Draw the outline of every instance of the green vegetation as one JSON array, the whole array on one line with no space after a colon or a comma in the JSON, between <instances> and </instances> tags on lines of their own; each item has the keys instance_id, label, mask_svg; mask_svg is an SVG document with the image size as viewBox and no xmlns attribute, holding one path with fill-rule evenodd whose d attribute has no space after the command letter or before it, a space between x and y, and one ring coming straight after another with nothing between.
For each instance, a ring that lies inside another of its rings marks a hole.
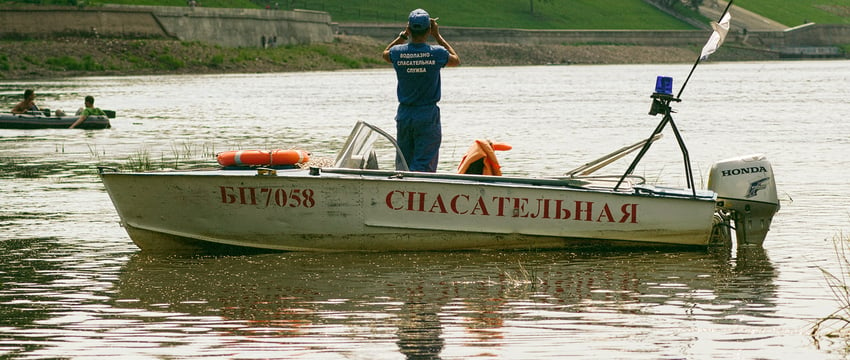
<instances>
[{"instance_id":1,"label":"green vegetation","mask_svg":"<svg viewBox=\"0 0 850 360\"><path fill-rule=\"evenodd\" d=\"M791 27L800 25L809 22L824 24L845 24L850 23L850 1L846 0L736 0L734 4Z\"/></svg>"},{"instance_id":2,"label":"green vegetation","mask_svg":"<svg viewBox=\"0 0 850 360\"><path fill-rule=\"evenodd\" d=\"M56 57L46 58L45 63L50 69L61 71L98 71L106 69L102 64L100 64L89 55L84 56L82 59L72 56L66 56Z\"/></svg>"},{"instance_id":3,"label":"green vegetation","mask_svg":"<svg viewBox=\"0 0 850 360\"><path fill-rule=\"evenodd\" d=\"M820 268L831 291L838 305L838 309L832 313L816 321L811 330L811 336L823 336L836 338L846 338L850 337L850 239L840 234L834 237L833 243L837 259L838 273L833 273L823 268Z\"/></svg>"},{"instance_id":4,"label":"green vegetation","mask_svg":"<svg viewBox=\"0 0 850 360\"><path fill-rule=\"evenodd\" d=\"M381 68L387 66L378 55L386 45L385 41L362 37L340 36L333 43L283 46L266 49L256 48L224 48L204 43L179 41L173 39L92 37L85 34L57 34L49 39L14 35L0 39L0 79L39 78L63 76L277 72ZM335 22L389 23L402 27L411 8L423 6L445 26L547 29L694 29L680 18L690 18L704 24L717 20L704 18L688 6L701 2L707 5L713 0L654 0L674 7L679 16L670 15L648 4L647 0L480 0L428 2L405 0L359 0L353 6L351 0L202 0L201 7L207 7L305 9L329 12ZM483 46L473 41L455 44L463 50L464 64L476 66L551 64L573 64L691 62L698 47L664 48L592 43L540 47L521 44L498 44ZM764 14L787 25L798 25L804 20L820 23L847 23L850 15L850 0L735 0L736 4L754 12ZM65 5L92 7L108 4L122 4L187 7L187 0L84 0L0 0L0 6ZM777 54L759 49L727 46L722 52L713 56L713 60L776 60ZM850 44L843 49L850 54Z\"/></svg>"},{"instance_id":5,"label":"green vegetation","mask_svg":"<svg viewBox=\"0 0 850 360\"><path fill-rule=\"evenodd\" d=\"M413 8L424 7L435 17L441 18L440 24L446 26L540 29L651 29L686 30L694 27L674 17L664 13L642 0L477 0L432 2L424 5L420 0L362 0L354 4L349 0L199 0L201 7L257 8L302 9L330 12L334 22L405 23L407 15ZM187 0L86 0L84 6L97 6L105 4L144 5L157 6L187 6ZM18 0L16 4L24 3L50 5L76 5L84 0ZM675 7L688 16L700 16L682 6ZM7 5L14 2L1 1Z\"/></svg>"},{"instance_id":6,"label":"green vegetation","mask_svg":"<svg viewBox=\"0 0 850 360\"><path fill-rule=\"evenodd\" d=\"M386 66L379 55L385 44L364 38L341 38L327 44L281 46L267 49L258 48L228 48L196 42L190 42L167 39L128 39L77 37L57 37L46 39L12 40L0 40L0 79L34 78L63 76L220 73L235 72L284 72L375 68ZM57 47L57 44L86 44L81 46Z\"/></svg>"},{"instance_id":7,"label":"green vegetation","mask_svg":"<svg viewBox=\"0 0 850 360\"><path fill-rule=\"evenodd\" d=\"M550 1L528 0L476 0L431 2L427 4L414 0L373 0L361 1L355 6L351 6L350 1L342 0L296 0L290 2L291 8L298 8L325 11L330 13L335 22L370 22L403 23L407 21L407 15L413 8L424 7L434 17L439 17L441 26L456 26L502 28L549 29L668 29L673 30L694 29L689 25L660 11L642 0L554 0ZM535 5L532 13L531 4Z\"/></svg>"},{"instance_id":8,"label":"green vegetation","mask_svg":"<svg viewBox=\"0 0 850 360\"><path fill-rule=\"evenodd\" d=\"M541 29L668 29L672 30L693 29L690 25L658 10L643 0L476 0L431 2L424 4L419 0L361 0L354 3L350 0L200 0L201 7L220 8L256 8L303 9L329 12L335 22L404 23L408 12L416 7L425 7L433 16L441 18L440 25L451 26ZM775 20L788 26L795 26L808 22L827 24L850 24L850 0L735 0L736 5ZM44 5L97 6L107 4L147 5L154 6L187 6L187 0L19 0L0 2L6 5L37 4ZM715 0L688 0L674 3L676 12L688 17L702 18L684 4L702 3L709 4Z\"/></svg>"},{"instance_id":9,"label":"green vegetation","mask_svg":"<svg viewBox=\"0 0 850 360\"><path fill-rule=\"evenodd\" d=\"M105 4L118 4L133 5L156 6L187 6L187 0L87 0L18 0L16 1L0 1L0 3L7 4L25 4L46 5L69 6L77 6L81 7L88 6L97 6ZM256 3L249 0L202 0L202 5L206 7L229 8L260 8L261 6Z\"/></svg>"}]
</instances>

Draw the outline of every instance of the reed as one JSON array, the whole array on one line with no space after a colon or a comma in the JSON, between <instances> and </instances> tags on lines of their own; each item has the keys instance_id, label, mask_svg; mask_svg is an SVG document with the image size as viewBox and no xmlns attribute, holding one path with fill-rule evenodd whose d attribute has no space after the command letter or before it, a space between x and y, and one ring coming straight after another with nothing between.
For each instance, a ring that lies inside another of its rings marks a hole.
<instances>
[{"instance_id":1,"label":"reed","mask_svg":"<svg viewBox=\"0 0 850 360\"><path fill-rule=\"evenodd\" d=\"M126 162L123 167L126 169L133 171L147 171L153 169L153 164L150 159L150 152L146 149L142 149L133 154L129 156Z\"/></svg>"},{"instance_id":2,"label":"reed","mask_svg":"<svg viewBox=\"0 0 850 360\"><path fill-rule=\"evenodd\" d=\"M850 250L850 239L841 234L834 236L833 244L836 255L839 268L837 273L833 273L821 267L819 267L831 291L833 296L839 305L839 308L830 314L816 321L812 327L811 334L817 340L817 336L824 336L834 338L842 338L846 339L850 338L850 284Z\"/></svg>"},{"instance_id":3,"label":"reed","mask_svg":"<svg viewBox=\"0 0 850 360\"><path fill-rule=\"evenodd\" d=\"M173 169L183 169L201 166L206 167L211 165L214 160L216 153L214 144L207 143L201 144L195 144L188 142L181 143L172 143L170 152L166 151L158 154L152 154L150 150L145 148L139 150L125 158L121 168L126 170L135 171L143 171ZM98 149L89 145L89 151L92 156L100 159ZM101 155L106 156L105 152ZM158 160L154 159L158 156Z\"/></svg>"},{"instance_id":4,"label":"reed","mask_svg":"<svg viewBox=\"0 0 850 360\"><path fill-rule=\"evenodd\" d=\"M538 277L533 269L530 271L525 268L522 263L518 262L518 269L514 271L506 271L508 270L501 271L501 276L506 284L517 287L520 286L530 286L533 290L537 284L542 284L543 280Z\"/></svg>"},{"instance_id":5,"label":"reed","mask_svg":"<svg viewBox=\"0 0 850 360\"><path fill-rule=\"evenodd\" d=\"M104 149L102 150L98 149L97 144L94 144L86 143L89 153L90 157L94 159L99 160L101 159L101 157L106 155L106 150ZM62 146L61 152L64 153L64 143Z\"/></svg>"}]
</instances>

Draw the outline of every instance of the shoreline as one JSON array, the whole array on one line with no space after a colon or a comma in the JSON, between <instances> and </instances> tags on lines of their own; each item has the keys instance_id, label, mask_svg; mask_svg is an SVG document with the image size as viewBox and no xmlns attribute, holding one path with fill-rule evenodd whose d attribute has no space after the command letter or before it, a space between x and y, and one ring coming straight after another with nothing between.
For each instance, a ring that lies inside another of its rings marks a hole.
<instances>
[{"instance_id":1,"label":"shoreline","mask_svg":"<svg viewBox=\"0 0 850 360\"><path fill-rule=\"evenodd\" d=\"M52 39L20 40L1 40L0 45L0 80L8 81L97 76L142 76L147 75L263 73L388 68L392 65L383 62L380 55L386 44L368 37L337 35L333 43L273 48L227 48L199 43L167 39L125 39L90 37L60 37ZM451 42L462 58L462 66L598 65L615 64L690 63L696 60L701 47L676 47L625 45L540 45L500 44L477 42ZM711 57L711 61L765 61L780 60L778 53L726 44Z\"/></svg>"}]
</instances>

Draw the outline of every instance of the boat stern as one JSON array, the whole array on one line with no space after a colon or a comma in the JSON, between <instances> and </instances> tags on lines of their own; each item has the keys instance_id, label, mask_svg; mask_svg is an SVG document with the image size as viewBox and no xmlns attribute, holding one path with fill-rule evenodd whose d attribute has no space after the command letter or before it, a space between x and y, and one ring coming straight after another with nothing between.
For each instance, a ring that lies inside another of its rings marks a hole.
<instances>
[{"instance_id":1,"label":"boat stern","mask_svg":"<svg viewBox=\"0 0 850 360\"><path fill-rule=\"evenodd\" d=\"M766 237L773 217L780 207L777 194L775 179L771 165L764 155L756 154L719 161L714 164L709 173L708 188L716 193L718 198L718 207L728 215L734 222L738 244L761 245Z\"/></svg>"}]
</instances>

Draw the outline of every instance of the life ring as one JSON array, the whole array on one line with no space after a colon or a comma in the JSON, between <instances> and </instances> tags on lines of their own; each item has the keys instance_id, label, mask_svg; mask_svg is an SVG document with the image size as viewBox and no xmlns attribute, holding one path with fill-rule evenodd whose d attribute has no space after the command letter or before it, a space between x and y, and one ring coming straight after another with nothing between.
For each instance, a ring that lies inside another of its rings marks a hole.
<instances>
[{"instance_id":1,"label":"life ring","mask_svg":"<svg viewBox=\"0 0 850 360\"><path fill-rule=\"evenodd\" d=\"M310 154L308 151L289 149L291 150L278 150L269 151L265 150L239 150L222 152L217 154L217 160L220 165L225 166L251 166L266 165L270 166L285 165L294 165L308 162Z\"/></svg>"}]
</instances>

